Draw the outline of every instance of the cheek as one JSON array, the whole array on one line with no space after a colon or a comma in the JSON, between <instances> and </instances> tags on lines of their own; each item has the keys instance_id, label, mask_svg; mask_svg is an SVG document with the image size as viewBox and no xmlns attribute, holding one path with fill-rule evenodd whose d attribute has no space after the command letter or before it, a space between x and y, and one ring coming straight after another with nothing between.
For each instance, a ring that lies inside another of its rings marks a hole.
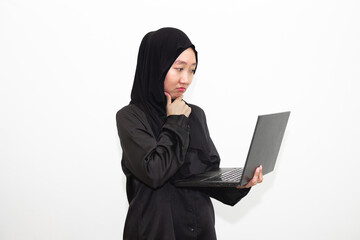
<instances>
[{"instance_id":1,"label":"cheek","mask_svg":"<svg viewBox=\"0 0 360 240\"><path fill-rule=\"evenodd\" d=\"M193 73L189 79L189 84L188 84L189 86L192 82L194 77Z\"/></svg>"},{"instance_id":2,"label":"cheek","mask_svg":"<svg viewBox=\"0 0 360 240\"><path fill-rule=\"evenodd\" d=\"M167 92L169 91L169 87L168 80L167 82L165 78L164 85L164 91Z\"/></svg>"},{"instance_id":3,"label":"cheek","mask_svg":"<svg viewBox=\"0 0 360 240\"><path fill-rule=\"evenodd\" d=\"M177 79L176 74L175 74L170 71L169 71L166 76L165 78L164 85L164 89L167 90L171 90L175 87L177 83Z\"/></svg>"}]
</instances>

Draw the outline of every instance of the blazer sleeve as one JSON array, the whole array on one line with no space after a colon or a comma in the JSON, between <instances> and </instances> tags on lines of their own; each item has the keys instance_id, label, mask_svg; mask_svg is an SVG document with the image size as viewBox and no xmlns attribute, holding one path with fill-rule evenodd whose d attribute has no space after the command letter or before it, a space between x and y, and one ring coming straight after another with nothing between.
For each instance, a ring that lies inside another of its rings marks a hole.
<instances>
[{"instance_id":1,"label":"blazer sleeve","mask_svg":"<svg viewBox=\"0 0 360 240\"><path fill-rule=\"evenodd\" d=\"M205 188L198 188L197 190L204 192L210 196L211 197L227 205L233 206L236 204L244 197L249 193L250 189L251 188L245 189L241 189L226 187L219 187L209 188L203 187ZM200 108L202 123L204 126L205 131L208 145L210 150L209 153L209 158L216 158L218 159L218 163L220 162L220 157L212 140L210 136L209 130L207 125L206 116L203 110L201 109ZM219 168L219 163L215 167L215 168Z\"/></svg>"},{"instance_id":2,"label":"blazer sleeve","mask_svg":"<svg viewBox=\"0 0 360 240\"><path fill-rule=\"evenodd\" d=\"M248 194L251 188L239 189L228 187L215 187L213 188L206 188L198 189L203 192L204 192L210 196L211 197L227 205L233 206L237 204L240 200Z\"/></svg>"},{"instance_id":3,"label":"blazer sleeve","mask_svg":"<svg viewBox=\"0 0 360 240\"><path fill-rule=\"evenodd\" d=\"M188 118L183 115L174 115L167 117L166 121L162 128L161 132L157 139L155 138L144 114L140 110L136 111L132 108L126 107L119 111L116 115L117 126L123 153L123 163L128 170L138 179L147 185L153 188L157 188L165 184L168 179L174 175L184 162L189 142L189 133Z\"/></svg>"}]
</instances>

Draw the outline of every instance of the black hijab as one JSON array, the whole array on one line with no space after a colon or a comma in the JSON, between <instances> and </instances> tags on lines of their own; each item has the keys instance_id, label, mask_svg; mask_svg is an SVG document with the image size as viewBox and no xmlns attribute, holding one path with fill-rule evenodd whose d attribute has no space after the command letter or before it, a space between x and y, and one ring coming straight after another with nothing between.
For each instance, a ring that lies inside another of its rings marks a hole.
<instances>
[{"instance_id":1,"label":"black hijab","mask_svg":"<svg viewBox=\"0 0 360 240\"><path fill-rule=\"evenodd\" d=\"M139 50L135 77L131 94L131 104L134 104L144 111L146 115L155 136L158 137L162 127L166 119L166 104L167 100L164 94L164 82L166 74L176 59L182 52L190 47L195 51L196 61L198 65L198 57L195 47L185 33L178 29L172 28L163 28L146 34L142 40ZM188 151L196 151L201 161L207 165L211 165L211 160L207 154L209 152L209 148L205 131L201 124L199 117L192 113L189 115L190 135L190 141Z\"/></svg>"},{"instance_id":2,"label":"black hijab","mask_svg":"<svg viewBox=\"0 0 360 240\"><path fill-rule=\"evenodd\" d=\"M164 94L164 80L167 73L173 63L183 51L190 47L194 50L197 63L197 53L194 46L186 35L180 30L173 28L163 28L153 32L150 32L144 36L139 49L136 72L131 95L131 103L135 104L141 108L146 113L152 129L156 137L160 132L163 122L166 117L166 97Z\"/></svg>"}]
</instances>

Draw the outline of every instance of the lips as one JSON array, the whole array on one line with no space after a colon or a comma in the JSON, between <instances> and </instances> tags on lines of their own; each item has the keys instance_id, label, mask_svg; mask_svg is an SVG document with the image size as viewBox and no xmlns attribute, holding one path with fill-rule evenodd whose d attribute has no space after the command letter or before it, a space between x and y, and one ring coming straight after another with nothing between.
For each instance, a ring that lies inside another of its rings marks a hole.
<instances>
[{"instance_id":1,"label":"lips","mask_svg":"<svg viewBox=\"0 0 360 240\"><path fill-rule=\"evenodd\" d=\"M180 87L182 88L177 88L178 91L183 92L187 89L185 88Z\"/></svg>"}]
</instances>

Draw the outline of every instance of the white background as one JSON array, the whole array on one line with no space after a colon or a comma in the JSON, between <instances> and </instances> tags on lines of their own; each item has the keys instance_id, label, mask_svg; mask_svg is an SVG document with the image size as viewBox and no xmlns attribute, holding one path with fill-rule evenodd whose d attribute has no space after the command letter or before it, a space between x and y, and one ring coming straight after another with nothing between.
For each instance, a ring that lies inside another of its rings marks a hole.
<instances>
[{"instance_id":1,"label":"white background","mask_svg":"<svg viewBox=\"0 0 360 240\"><path fill-rule=\"evenodd\" d=\"M184 99L205 109L211 134L222 158L222 166L238 166L244 163L257 115L287 110L292 111L275 171L266 176L262 184L253 188L248 196L233 208L214 201L218 239L360 239L360 191L358 174L360 165L360 112L360 4L357 0L251 1L125 1L57 0L48 1L0 0L0 240L80 240L121 239L124 221L128 205L125 192L125 178L120 168L121 152L115 121L116 111L128 103L135 70L138 47L142 38L148 32L166 26L179 27L191 38L199 53L198 73Z\"/></svg>"}]
</instances>

